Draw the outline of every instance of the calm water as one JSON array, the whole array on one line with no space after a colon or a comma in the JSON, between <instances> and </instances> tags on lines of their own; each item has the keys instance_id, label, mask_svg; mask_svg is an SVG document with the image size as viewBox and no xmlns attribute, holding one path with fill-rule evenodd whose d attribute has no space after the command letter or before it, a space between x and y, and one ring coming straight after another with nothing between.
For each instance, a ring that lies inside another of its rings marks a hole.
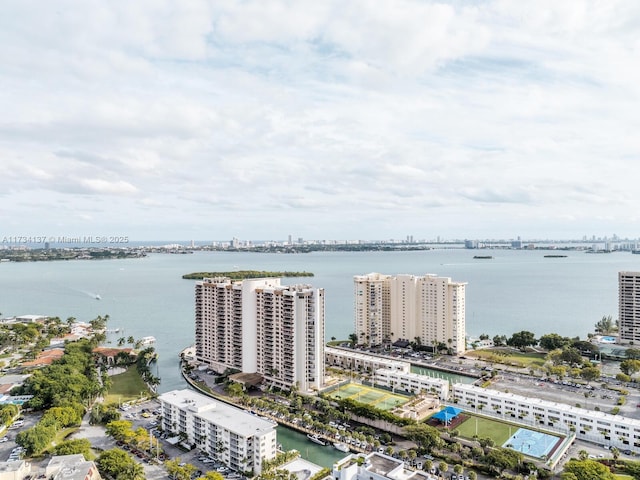
<instances>
[{"instance_id":1,"label":"calm water","mask_svg":"<svg viewBox=\"0 0 640 480\"><path fill-rule=\"evenodd\" d=\"M314 443L307 439L305 434L296 431L285 427L279 426L277 432L278 443L280 443L285 451L295 449L299 451L302 458L310 461L315 464L330 468L337 460L344 458L347 454L336 450L332 445L322 446Z\"/></svg>"},{"instance_id":2,"label":"calm water","mask_svg":"<svg viewBox=\"0 0 640 480\"><path fill-rule=\"evenodd\" d=\"M180 350L193 342L193 281L182 280L180 275L194 271L224 271L238 269L312 271L316 277L300 279L286 279L283 283L309 282L326 290L326 337L346 338L353 330L353 275L372 272L421 274L433 273L467 283L466 301L468 334L509 334L525 329L540 335L551 332L584 338L603 314L617 317L617 271L640 269L640 256L627 253L595 254L568 252L568 258L544 258L544 252L497 250L480 252L494 256L492 260L473 260L474 251L459 249L407 252L328 252L290 255L276 254L201 252L190 255L154 254L142 259L27 263L0 263L0 311L5 316L28 314L57 315L64 319L71 316L84 321L106 314L110 315L110 328L120 327L125 331L118 336L155 336L160 357L159 372L162 379L161 391L185 387L175 363ZM100 294L102 300L95 300L95 294Z\"/></svg>"}]
</instances>

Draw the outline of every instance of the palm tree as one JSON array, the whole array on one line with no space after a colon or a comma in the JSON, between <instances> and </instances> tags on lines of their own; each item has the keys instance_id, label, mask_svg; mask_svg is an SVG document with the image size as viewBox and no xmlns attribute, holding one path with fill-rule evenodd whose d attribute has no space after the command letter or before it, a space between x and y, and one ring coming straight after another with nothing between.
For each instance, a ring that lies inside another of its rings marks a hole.
<instances>
[{"instance_id":1,"label":"palm tree","mask_svg":"<svg viewBox=\"0 0 640 480\"><path fill-rule=\"evenodd\" d=\"M588 453L587 451L583 449L578 452L579 459L583 461L587 459L588 459Z\"/></svg>"},{"instance_id":2,"label":"palm tree","mask_svg":"<svg viewBox=\"0 0 640 480\"><path fill-rule=\"evenodd\" d=\"M614 460L617 461L620 455L620 450L616 447L612 447L610 450Z\"/></svg>"}]
</instances>

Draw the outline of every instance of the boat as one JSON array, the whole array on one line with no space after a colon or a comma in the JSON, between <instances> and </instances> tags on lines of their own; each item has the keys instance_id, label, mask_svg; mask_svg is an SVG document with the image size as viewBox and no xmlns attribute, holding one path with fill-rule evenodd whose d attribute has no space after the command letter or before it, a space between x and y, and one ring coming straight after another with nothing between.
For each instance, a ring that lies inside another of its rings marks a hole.
<instances>
[{"instance_id":1,"label":"boat","mask_svg":"<svg viewBox=\"0 0 640 480\"><path fill-rule=\"evenodd\" d=\"M477 255L472 258L476 259L493 259L493 256L483 256Z\"/></svg>"},{"instance_id":2,"label":"boat","mask_svg":"<svg viewBox=\"0 0 640 480\"><path fill-rule=\"evenodd\" d=\"M98 294L96 294L95 297L96 300L101 300L101 296Z\"/></svg>"},{"instance_id":3,"label":"boat","mask_svg":"<svg viewBox=\"0 0 640 480\"><path fill-rule=\"evenodd\" d=\"M327 443L318 436L320 435L314 434L307 434L307 438L313 442L323 446L327 445L325 444Z\"/></svg>"},{"instance_id":4,"label":"boat","mask_svg":"<svg viewBox=\"0 0 640 480\"><path fill-rule=\"evenodd\" d=\"M151 336L147 336L140 339L140 345L142 346L146 346L154 344L156 341L155 337Z\"/></svg>"},{"instance_id":5,"label":"boat","mask_svg":"<svg viewBox=\"0 0 640 480\"><path fill-rule=\"evenodd\" d=\"M350 450L347 444L338 442L337 442L333 444L334 448L335 448L340 451L345 453L349 453L351 451Z\"/></svg>"},{"instance_id":6,"label":"boat","mask_svg":"<svg viewBox=\"0 0 640 480\"><path fill-rule=\"evenodd\" d=\"M567 256L568 255L556 254L548 254L543 256L545 257L543 258L566 258Z\"/></svg>"}]
</instances>

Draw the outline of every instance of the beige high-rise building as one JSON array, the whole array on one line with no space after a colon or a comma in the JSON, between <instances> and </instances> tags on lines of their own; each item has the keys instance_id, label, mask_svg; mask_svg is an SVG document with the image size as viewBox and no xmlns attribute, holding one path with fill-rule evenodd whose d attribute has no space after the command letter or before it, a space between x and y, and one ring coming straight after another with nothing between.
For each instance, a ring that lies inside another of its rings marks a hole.
<instances>
[{"instance_id":1,"label":"beige high-rise building","mask_svg":"<svg viewBox=\"0 0 640 480\"><path fill-rule=\"evenodd\" d=\"M259 373L267 384L287 389L295 388L306 391L321 388L324 378L324 327L325 315L324 290L305 285L281 286L279 278L269 278L235 281L225 278L212 278L196 282L196 359L220 373L229 368L248 373Z\"/></svg>"},{"instance_id":2,"label":"beige high-rise building","mask_svg":"<svg viewBox=\"0 0 640 480\"><path fill-rule=\"evenodd\" d=\"M619 340L623 343L631 343L636 344L640 343L640 272L632 272L624 271L618 273L619 287Z\"/></svg>"},{"instance_id":3,"label":"beige high-rise building","mask_svg":"<svg viewBox=\"0 0 640 480\"><path fill-rule=\"evenodd\" d=\"M418 341L422 344L430 346L441 344L451 349L453 353L461 353L465 351L466 342L465 307L465 283L453 282L447 277L441 277L431 274L419 276L401 274L395 276L373 273L354 277L355 313L355 326L359 344L378 345L402 339L410 341Z\"/></svg>"}]
</instances>

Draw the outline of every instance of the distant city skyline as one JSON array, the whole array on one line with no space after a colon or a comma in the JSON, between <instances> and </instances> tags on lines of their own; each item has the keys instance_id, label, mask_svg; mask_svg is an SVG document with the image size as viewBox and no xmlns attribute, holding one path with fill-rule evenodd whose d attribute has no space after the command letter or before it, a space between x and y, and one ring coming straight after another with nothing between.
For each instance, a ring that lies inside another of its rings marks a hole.
<instances>
[{"instance_id":1,"label":"distant city skyline","mask_svg":"<svg viewBox=\"0 0 640 480\"><path fill-rule=\"evenodd\" d=\"M0 191L0 236L126 236L132 239L281 239L283 234L312 239L394 238L403 231L417 238L540 238L573 239L611 232L628 239L640 236L636 181L640 176L637 101L640 95L637 43L640 3L633 0L538 1L494 0L483 2L396 0L310 1L287 3L276 1L108 2L71 0L38 4L9 0L0 19L3 114L0 129L2 184Z\"/></svg>"}]
</instances>

